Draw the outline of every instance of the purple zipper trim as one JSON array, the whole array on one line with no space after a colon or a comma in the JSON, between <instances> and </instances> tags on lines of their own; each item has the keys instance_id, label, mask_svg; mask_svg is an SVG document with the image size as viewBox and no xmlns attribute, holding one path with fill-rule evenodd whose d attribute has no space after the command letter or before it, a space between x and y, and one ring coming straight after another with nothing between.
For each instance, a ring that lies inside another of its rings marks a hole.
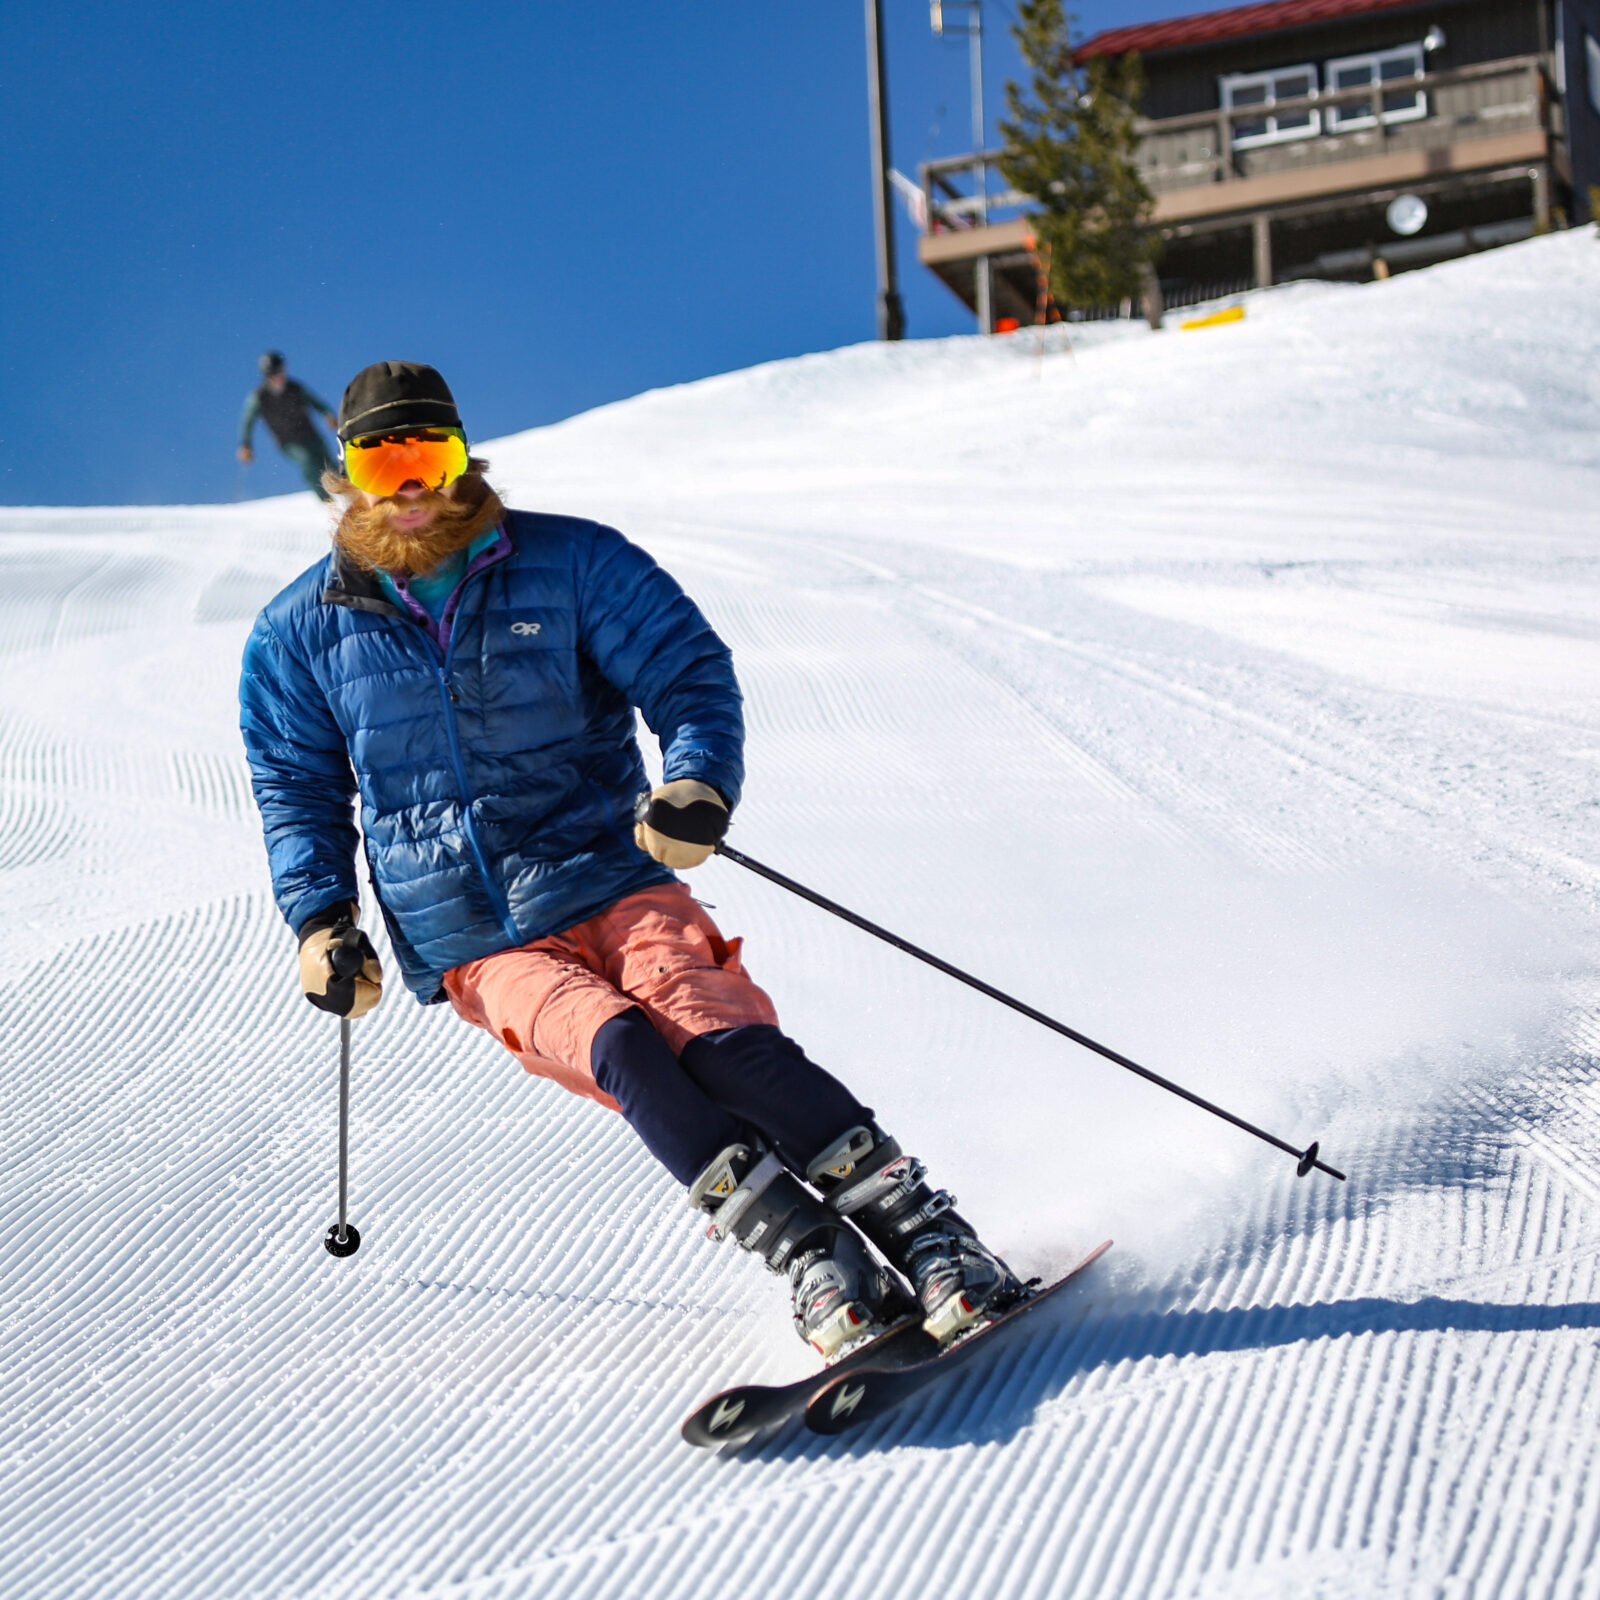
<instances>
[{"instance_id":1,"label":"purple zipper trim","mask_svg":"<svg viewBox=\"0 0 1600 1600\"><path fill-rule=\"evenodd\" d=\"M512 544L503 526L498 524L494 542L469 561L460 581L452 591L442 610L438 634L442 649L448 651L451 631L459 600L467 582L479 572L509 556L512 552Z\"/></svg>"},{"instance_id":2,"label":"purple zipper trim","mask_svg":"<svg viewBox=\"0 0 1600 1600\"><path fill-rule=\"evenodd\" d=\"M423 627L443 655L448 653L451 632L460 597L468 580L479 572L512 554L511 542L502 524L496 527L496 539L469 562L461 577L448 596L437 620L412 594L404 580L390 577L390 581L413 619Z\"/></svg>"},{"instance_id":3,"label":"purple zipper trim","mask_svg":"<svg viewBox=\"0 0 1600 1600\"><path fill-rule=\"evenodd\" d=\"M438 625L424 606L412 596L404 581L400 579L391 577L390 582L412 619L421 625L442 652L444 648Z\"/></svg>"}]
</instances>

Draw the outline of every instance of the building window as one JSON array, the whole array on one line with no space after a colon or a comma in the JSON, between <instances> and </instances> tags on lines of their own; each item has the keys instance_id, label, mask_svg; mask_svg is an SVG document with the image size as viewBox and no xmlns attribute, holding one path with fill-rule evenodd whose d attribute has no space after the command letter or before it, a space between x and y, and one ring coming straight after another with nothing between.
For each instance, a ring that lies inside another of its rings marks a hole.
<instances>
[{"instance_id":1,"label":"building window","mask_svg":"<svg viewBox=\"0 0 1600 1600\"><path fill-rule=\"evenodd\" d=\"M1232 146L1239 148L1313 137L1321 131L1320 112L1308 107L1281 113L1271 109L1279 102L1304 98L1316 94L1317 78L1315 65L1302 65L1263 73L1233 74L1218 80L1223 108L1263 108L1258 117L1232 119Z\"/></svg>"},{"instance_id":2,"label":"building window","mask_svg":"<svg viewBox=\"0 0 1600 1600\"><path fill-rule=\"evenodd\" d=\"M1325 66L1325 80L1328 91L1356 89L1367 85L1409 82L1423 78L1423 48L1421 42L1380 52L1328 61ZM1387 124L1419 119L1427 115L1426 94L1420 87L1405 87L1382 93L1382 121ZM1329 132L1336 133L1376 126L1371 100L1359 100L1328 108Z\"/></svg>"},{"instance_id":3,"label":"building window","mask_svg":"<svg viewBox=\"0 0 1600 1600\"><path fill-rule=\"evenodd\" d=\"M1593 35L1585 32L1585 46L1588 96L1591 104L1597 115L1600 115L1600 43Z\"/></svg>"}]
</instances>

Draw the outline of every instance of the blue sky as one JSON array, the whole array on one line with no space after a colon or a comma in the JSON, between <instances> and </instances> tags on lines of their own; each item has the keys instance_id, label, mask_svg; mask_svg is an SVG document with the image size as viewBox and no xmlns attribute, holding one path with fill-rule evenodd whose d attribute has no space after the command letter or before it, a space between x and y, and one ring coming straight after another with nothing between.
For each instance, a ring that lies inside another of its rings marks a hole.
<instances>
[{"instance_id":1,"label":"blue sky","mask_svg":"<svg viewBox=\"0 0 1600 1600\"><path fill-rule=\"evenodd\" d=\"M491 438L653 387L872 337L875 301L861 0L704 0L694 5L580 3L576 0L384 0L362 7L277 0L270 5L66 3L10 11L0 89L5 229L0 232L0 504L226 501L237 493L236 421L262 348L283 348L293 372L335 405L346 380L372 359L427 359L447 373L473 436ZM932 37L925 0L885 0L894 162L901 167L970 147L965 43ZM901 284L912 338L971 331L970 316L919 267L903 216L898 219ZM986 97L991 123L1021 65L1009 35L1012 6L987 0ZM244 494L284 493L301 485L260 430ZM1200 5L1080 4L1080 31L1204 8Z\"/></svg>"}]
</instances>

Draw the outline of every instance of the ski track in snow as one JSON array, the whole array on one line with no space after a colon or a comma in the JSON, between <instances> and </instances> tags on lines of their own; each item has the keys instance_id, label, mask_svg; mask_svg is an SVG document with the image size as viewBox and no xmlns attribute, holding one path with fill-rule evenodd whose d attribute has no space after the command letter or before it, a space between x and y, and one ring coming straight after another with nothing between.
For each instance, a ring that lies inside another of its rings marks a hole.
<instances>
[{"instance_id":1,"label":"ski track in snow","mask_svg":"<svg viewBox=\"0 0 1600 1600\"><path fill-rule=\"evenodd\" d=\"M351 1210L365 1244L343 1263L320 1247L334 1204L338 1031L296 994L291 941L272 904L233 708L239 649L257 607L322 550L326 523L307 495L232 507L0 510L0 880L5 890L0 1267L0 1596L422 1599L915 1592L1167 1597L1600 1595L1600 802L1600 556L1600 252L1589 233L1558 236L1361 291L1298 288L1252 298L1246 324L1197 336L1075 329L1076 350L968 340L840 351L654 394L489 448L513 502L611 517L679 574L734 646L747 691L751 774L739 846L1290 1138L1318 1137L1351 1182L1296 1181L1292 1164L720 861L694 876L799 1038L846 1077L1019 1266L1044 1272L1109 1233L1118 1246L1061 1308L972 1379L838 1441L791 1433L719 1457L682 1446L677 1422L718 1386L806 1371L778 1282L709 1243L619 1119L523 1075L492 1041L395 990L355 1032Z\"/></svg>"}]
</instances>

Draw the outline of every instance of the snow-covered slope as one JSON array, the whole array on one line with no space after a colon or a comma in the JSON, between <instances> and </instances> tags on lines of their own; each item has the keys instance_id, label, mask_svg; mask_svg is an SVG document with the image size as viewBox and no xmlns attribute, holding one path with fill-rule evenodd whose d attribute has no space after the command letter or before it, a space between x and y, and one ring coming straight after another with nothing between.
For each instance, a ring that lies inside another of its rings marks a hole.
<instances>
[{"instance_id":1,"label":"snow-covered slope","mask_svg":"<svg viewBox=\"0 0 1600 1600\"><path fill-rule=\"evenodd\" d=\"M396 992L356 1032L352 1213L367 1243L345 1263L320 1248L333 1203L337 1029L298 999L233 731L236 658L254 608L321 550L326 521L306 495L230 508L0 511L0 815L4 1180L0 1206L0 1596L853 1596L930 1589L1014 1596L1600 1595L1600 983L1600 246L1586 230L1359 289L1299 287L1250 298L1245 322L1193 333L1126 328L841 350L652 394L486 448L514 503L612 518L681 576L734 645L749 698L751 779L737 844L1299 1143L1317 1136L1351 1181L1295 1180L1290 1162L720 861L695 876L796 1034L848 1080L1019 1266L1042 1272L1108 1233L1118 1246L1066 1308L973 1383L842 1442L796 1437L720 1458L677 1442L680 1415L724 1381L805 1371L776 1280L706 1241L621 1121L525 1076L488 1039Z\"/></svg>"}]
</instances>

